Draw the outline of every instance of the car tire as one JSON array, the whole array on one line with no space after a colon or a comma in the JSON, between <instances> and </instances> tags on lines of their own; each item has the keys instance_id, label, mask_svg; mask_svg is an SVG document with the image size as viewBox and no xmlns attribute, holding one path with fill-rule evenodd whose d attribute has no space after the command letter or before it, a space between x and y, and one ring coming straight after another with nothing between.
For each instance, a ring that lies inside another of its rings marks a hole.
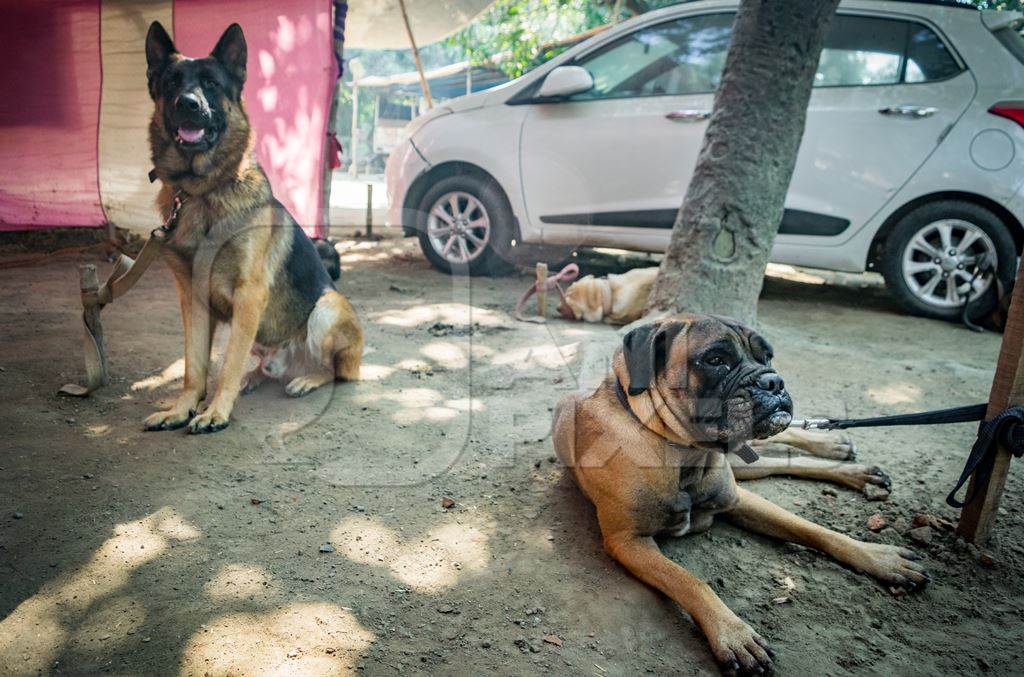
<instances>
[{"instance_id":1,"label":"car tire","mask_svg":"<svg viewBox=\"0 0 1024 677\"><path fill-rule=\"evenodd\" d=\"M957 200L943 200L924 205L913 210L898 222L884 243L879 268L893 297L912 315L956 321L962 318L964 300L981 254L995 257L995 274L1005 291L1012 285L1017 267L1017 247L1007 225L991 210L973 203ZM970 310L972 318L981 317L993 311L998 303L998 287L991 274L978 276L970 296Z\"/></svg>"},{"instance_id":2,"label":"car tire","mask_svg":"<svg viewBox=\"0 0 1024 677\"><path fill-rule=\"evenodd\" d=\"M435 268L445 273L495 276L511 273L514 269L509 254L515 234L513 215L505 194L494 180L473 174L459 174L440 179L425 192L418 210L417 234L423 254Z\"/></svg>"}]
</instances>

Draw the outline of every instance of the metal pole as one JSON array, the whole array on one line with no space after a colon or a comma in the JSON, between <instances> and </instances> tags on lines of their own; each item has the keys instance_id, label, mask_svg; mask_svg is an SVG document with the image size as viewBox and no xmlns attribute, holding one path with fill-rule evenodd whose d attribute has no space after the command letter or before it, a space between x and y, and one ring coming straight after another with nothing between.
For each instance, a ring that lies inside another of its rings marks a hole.
<instances>
[{"instance_id":1,"label":"metal pole","mask_svg":"<svg viewBox=\"0 0 1024 677\"><path fill-rule=\"evenodd\" d=\"M411 47L412 53L419 77L421 86L428 110L433 107L433 102L429 86L424 71L406 9L405 0L398 0L398 2Z\"/></svg>"}]
</instances>

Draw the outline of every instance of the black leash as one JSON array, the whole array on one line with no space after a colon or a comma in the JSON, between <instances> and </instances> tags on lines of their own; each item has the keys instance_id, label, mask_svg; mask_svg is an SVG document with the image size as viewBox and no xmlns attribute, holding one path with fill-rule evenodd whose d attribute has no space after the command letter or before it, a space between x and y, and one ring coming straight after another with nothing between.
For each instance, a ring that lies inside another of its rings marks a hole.
<instances>
[{"instance_id":1,"label":"black leash","mask_svg":"<svg viewBox=\"0 0 1024 677\"><path fill-rule=\"evenodd\" d=\"M974 299L971 298L975 282L980 275L993 271L993 283L998 292L999 288L999 280L994 271L994 266L989 262L987 253L982 253L978 258L976 267L972 276L968 284L967 294L962 308L961 319L964 325L971 330L980 333L984 331L982 327L974 323L970 317L970 305ZM997 300L1001 294L997 294Z\"/></svg>"},{"instance_id":2,"label":"black leash","mask_svg":"<svg viewBox=\"0 0 1024 677\"><path fill-rule=\"evenodd\" d=\"M790 426L808 429L830 430L863 427L883 427L907 425L930 425L982 421L986 412L987 404L978 404L946 409L915 413L870 418L837 420L833 419L809 419L793 421Z\"/></svg>"},{"instance_id":3,"label":"black leash","mask_svg":"<svg viewBox=\"0 0 1024 677\"><path fill-rule=\"evenodd\" d=\"M917 413L870 418L841 420L827 419L810 419L793 422L792 427L827 430L861 427L881 427L911 425L931 425L979 421L978 435L956 485L946 498L946 503L952 507L962 508L974 501L977 493L976 489L968 493L962 502L956 498L956 494L967 482L971 475L975 477L975 487L986 486L992 471L996 452L1000 446L1005 447L1014 457L1024 457L1024 406L1018 405L1005 410L990 420L984 420L988 404L977 404L960 407Z\"/></svg>"},{"instance_id":4,"label":"black leash","mask_svg":"<svg viewBox=\"0 0 1024 677\"><path fill-rule=\"evenodd\" d=\"M1002 446L1018 459L1024 455L1024 406L1018 405L1003 411L989 421L982 421L979 426L978 438L973 446L964 468L954 488L946 498L946 504L961 509L975 500L978 486L986 486L992 471L997 447ZM973 473L975 477L974 491L969 491L962 502L956 499L955 495Z\"/></svg>"}]
</instances>

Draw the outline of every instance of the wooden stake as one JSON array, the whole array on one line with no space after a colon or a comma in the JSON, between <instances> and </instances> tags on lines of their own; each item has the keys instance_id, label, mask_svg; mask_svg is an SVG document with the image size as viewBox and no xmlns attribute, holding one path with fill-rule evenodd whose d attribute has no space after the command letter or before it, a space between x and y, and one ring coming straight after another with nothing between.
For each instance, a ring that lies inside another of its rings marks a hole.
<instances>
[{"instance_id":1,"label":"wooden stake","mask_svg":"<svg viewBox=\"0 0 1024 677\"><path fill-rule=\"evenodd\" d=\"M419 77L421 87L428 110L433 107L433 102L429 86L425 74L407 12L404 0L398 0L398 2L411 48L412 53Z\"/></svg>"},{"instance_id":2,"label":"wooden stake","mask_svg":"<svg viewBox=\"0 0 1024 677\"><path fill-rule=\"evenodd\" d=\"M987 409L986 419L990 419L1008 407L1024 403L1024 266L1018 274L1011 302ZM986 542L991 533L1005 484L1012 456L1008 450L1000 446L992 463L992 471L986 484L976 486L976 475L972 476L967 489L968 495L977 494L976 498L962 510L957 532L966 540L980 546Z\"/></svg>"},{"instance_id":3,"label":"wooden stake","mask_svg":"<svg viewBox=\"0 0 1024 677\"><path fill-rule=\"evenodd\" d=\"M91 351L88 347L85 352L88 387L92 390L102 385L107 385L109 380L104 338L100 315L101 307L97 300L99 285L96 267L92 264L82 264L80 268L80 287L83 304L83 317L87 339L90 335L95 342L96 352Z\"/></svg>"},{"instance_id":4,"label":"wooden stake","mask_svg":"<svg viewBox=\"0 0 1024 677\"><path fill-rule=\"evenodd\" d=\"M547 291L544 285L548 277L548 267L546 263L538 262L536 265L536 276L537 290L536 294L537 300L537 308L538 316L542 318L546 318L546 313Z\"/></svg>"},{"instance_id":5,"label":"wooden stake","mask_svg":"<svg viewBox=\"0 0 1024 677\"><path fill-rule=\"evenodd\" d=\"M367 183L367 197L365 223L365 238L373 238L373 209L372 205L373 199L373 183Z\"/></svg>"}]
</instances>

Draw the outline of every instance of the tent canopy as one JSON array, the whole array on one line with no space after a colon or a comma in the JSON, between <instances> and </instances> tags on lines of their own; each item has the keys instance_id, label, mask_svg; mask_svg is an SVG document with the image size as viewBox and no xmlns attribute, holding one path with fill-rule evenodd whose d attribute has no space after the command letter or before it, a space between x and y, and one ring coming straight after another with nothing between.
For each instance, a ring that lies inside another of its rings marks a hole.
<instances>
[{"instance_id":1,"label":"tent canopy","mask_svg":"<svg viewBox=\"0 0 1024 677\"><path fill-rule=\"evenodd\" d=\"M0 230L111 224L145 232L160 224L154 203L158 187L146 179L151 166L147 130L153 107L146 84L145 34L151 21L159 20L172 35L178 48L187 55L207 55L225 28L236 21L242 25L248 45L248 80L243 94L255 134L255 151L271 182L274 194L305 227L319 226L327 123L337 72L332 40L331 0L0 0L0 49L6 65L0 71Z\"/></svg>"},{"instance_id":2,"label":"tent canopy","mask_svg":"<svg viewBox=\"0 0 1024 677\"><path fill-rule=\"evenodd\" d=\"M467 82L471 87L471 91L476 92L491 88L508 81L508 77L501 71L487 66L472 66L468 60L426 71L424 74L429 83L432 94L441 99L453 98L467 93ZM417 96L422 92L417 71L386 76L367 76L353 80L349 84L363 88L386 90L389 95L406 96Z\"/></svg>"},{"instance_id":3,"label":"tent canopy","mask_svg":"<svg viewBox=\"0 0 1024 677\"><path fill-rule=\"evenodd\" d=\"M346 47L373 49L409 49L409 42L404 29L399 0L349 0L349 10L346 24L345 39ZM436 42L453 34L469 23L492 4L495 0L405 0L405 5L417 44L421 46Z\"/></svg>"}]
</instances>

